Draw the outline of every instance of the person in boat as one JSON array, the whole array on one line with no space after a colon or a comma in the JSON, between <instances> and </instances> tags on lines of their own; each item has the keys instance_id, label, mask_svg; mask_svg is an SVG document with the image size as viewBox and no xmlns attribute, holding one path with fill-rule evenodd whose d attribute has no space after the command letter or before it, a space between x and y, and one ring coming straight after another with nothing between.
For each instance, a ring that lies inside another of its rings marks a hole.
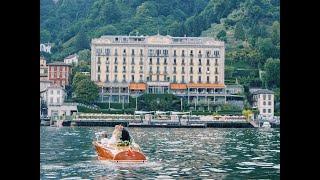
<instances>
[{"instance_id":1,"label":"person in boat","mask_svg":"<svg viewBox=\"0 0 320 180\"><path fill-rule=\"evenodd\" d=\"M103 132L101 136L102 136L101 140L101 144L105 146L108 144L109 140L107 134L107 132Z\"/></svg>"}]
</instances>

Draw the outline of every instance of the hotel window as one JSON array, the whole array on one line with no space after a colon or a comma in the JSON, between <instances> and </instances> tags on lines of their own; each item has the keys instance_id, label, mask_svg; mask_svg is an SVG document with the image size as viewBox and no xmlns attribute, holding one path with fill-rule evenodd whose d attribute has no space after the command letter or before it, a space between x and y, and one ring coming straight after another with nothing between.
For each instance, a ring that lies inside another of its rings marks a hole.
<instances>
[{"instance_id":1,"label":"hotel window","mask_svg":"<svg viewBox=\"0 0 320 180\"><path fill-rule=\"evenodd\" d=\"M190 65L193 65L193 59L190 59Z\"/></svg>"},{"instance_id":2,"label":"hotel window","mask_svg":"<svg viewBox=\"0 0 320 180\"><path fill-rule=\"evenodd\" d=\"M174 63L172 64L176 65L176 59L174 59Z\"/></svg>"},{"instance_id":3,"label":"hotel window","mask_svg":"<svg viewBox=\"0 0 320 180\"><path fill-rule=\"evenodd\" d=\"M208 75L207 77L207 83L211 82L210 81L210 79Z\"/></svg>"},{"instance_id":4,"label":"hotel window","mask_svg":"<svg viewBox=\"0 0 320 180\"><path fill-rule=\"evenodd\" d=\"M160 62L160 58L157 58L157 63L159 66Z\"/></svg>"},{"instance_id":5,"label":"hotel window","mask_svg":"<svg viewBox=\"0 0 320 180\"><path fill-rule=\"evenodd\" d=\"M184 51L183 49L182 52L182 56L185 56Z\"/></svg>"},{"instance_id":6,"label":"hotel window","mask_svg":"<svg viewBox=\"0 0 320 180\"><path fill-rule=\"evenodd\" d=\"M116 48L115 50L115 56L117 56L118 55L117 50Z\"/></svg>"},{"instance_id":7,"label":"hotel window","mask_svg":"<svg viewBox=\"0 0 320 180\"><path fill-rule=\"evenodd\" d=\"M98 59L98 64L101 64L101 61L99 56Z\"/></svg>"},{"instance_id":8,"label":"hotel window","mask_svg":"<svg viewBox=\"0 0 320 180\"><path fill-rule=\"evenodd\" d=\"M201 83L201 76L198 77L198 82Z\"/></svg>"},{"instance_id":9,"label":"hotel window","mask_svg":"<svg viewBox=\"0 0 320 180\"><path fill-rule=\"evenodd\" d=\"M174 56L176 56L176 50L174 50Z\"/></svg>"},{"instance_id":10,"label":"hotel window","mask_svg":"<svg viewBox=\"0 0 320 180\"><path fill-rule=\"evenodd\" d=\"M116 56L115 59L114 63L117 64L118 63L117 58Z\"/></svg>"},{"instance_id":11,"label":"hotel window","mask_svg":"<svg viewBox=\"0 0 320 180\"><path fill-rule=\"evenodd\" d=\"M182 73L184 73L184 67L182 67Z\"/></svg>"},{"instance_id":12,"label":"hotel window","mask_svg":"<svg viewBox=\"0 0 320 180\"><path fill-rule=\"evenodd\" d=\"M266 105L266 103L267 102L263 101L263 105Z\"/></svg>"},{"instance_id":13,"label":"hotel window","mask_svg":"<svg viewBox=\"0 0 320 180\"><path fill-rule=\"evenodd\" d=\"M109 75L106 75L106 81L109 82Z\"/></svg>"},{"instance_id":14,"label":"hotel window","mask_svg":"<svg viewBox=\"0 0 320 180\"><path fill-rule=\"evenodd\" d=\"M193 67L190 67L190 73L193 73Z\"/></svg>"},{"instance_id":15,"label":"hotel window","mask_svg":"<svg viewBox=\"0 0 320 180\"><path fill-rule=\"evenodd\" d=\"M271 95L268 95L268 99L271 100Z\"/></svg>"},{"instance_id":16,"label":"hotel window","mask_svg":"<svg viewBox=\"0 0 320 180\"><path fill-rule=\"evenodd\" d=\"M176 82L176 76L174 74L173 78L173 82Z\"/></svg>"},{"instance_id":17,"label":"hotel window","mask_svg":"<svg viewBox=\"0 0 320 180\"><path fill-rule=\"evenodd\" d=\"M148 75L147 80L148 81L150 81L150 77Z\"/></svg>"},{"instance_id":18,"label":"hotel window","mask_svg":"<svg viewBox=\"0 0 320 180\"><path fill-rule=\"evenodd\" d=\"M131 72L134 73L135 71L134 70L134 66L131 66Z\"/></svg>"},{"instance_id":19,"label":"hotel window","mask_svg":"<svg viewBox=\"0 0 320 180\"><path fill-rule=\"evenodd\" d=\"M269 100L268 105L271 105L271 101L270 102Z\"/></svg>"},{"instance_id":20,"label":"hotel window","mask_svg":"<svg viewBox=\"0 0 320 180\"><path fill-rule=\"evenodd\" d=\"M185 60L183 59L182 58L182 63L180 64L184 65L185 64Z\"/></svg>"},{"instance_id":21,"label":"hotel window","mask_svg":"<svg viewBox=\"0 0 320 180\"><path fill-rule=\"evenodd\" d=\"M50 98L50 103L53 103L53 97Z\"/></svg>"},{"instance_id":22,"label":"hotel window","mask_svg":"<svg viewBox=\"0 0 320 180\"><path fill-rule=\"evenodd\" d=\"M135 58L132 58L132 62L130 63L135 64L134 59Z\"/></svg>"},{"instance_id":23,"label":"hotel window","mask_svg":"<svg viewBox=\"0 0 320 180\"><path fill-rule=\"evenodd\" d=\"M134 50L135 49L132 49L132 53L130 54L135 55Z\"/></svg>"},{"instance_id":24,"label":"hotel window","mask_svg":"<svg viewBox=\"0 0 320 180\"><path fill-rule=\"evenodd\" d=\"M264 94L263 96L263 100L266 100L266 95Z\"/></svg>"},{"instance_id":25,"label":"hotel window","mask_svg":"<svg viewBox=\"0 0 320 180\"><path fill-rule=\"evenodd\" d=\"M167 76L165 74L164 76L164 81L168 80L167 79Z\"/></svg>"},{"instance_id":26,"label":"hotel window","mask_svg":"<svg viewBox=\"0 0 320 180\"><path fill-rule=\"evenodd\" d=\"M106 66L106 72L109 73L109 66Z\"/></svg>"},{"instance_id":27,"label":"hotel window","mask_svg":"<svg viewBox=\"0 0 320 180\"><path fill-rule=\"evenodd\" d=\"M176 67L174 67L173 73L176 73Z\"/></svg>"},{"instance_id":28,"label":"hotel window","mask_svg":"<svg viewBox=\"0 0 320 180\"><path fill-rule=\"evenodd\" d=\"M167 58L164 58L164 63L166 66L167 62Z\"/></svg>"},{"instance_id":29,"label":"hotel window","mask_svg":"<svg viewBox=\"0 0 320 180\"><path fill-rule=\"evenodd\" d=\"M199 73L203 72L201 71L201 67L199 67L198 72Z\"/></svg>"},{"instance_id":30,"label":"hotel window","mask_svg":"<svg viewBox=\"0 0 320 180\"><path fill-rule=\"evenodd\" d=\"M152 73L152 66L149 67L149 72Z\"/></svg>"},{"instance_id":31,"label":"hotel window","mask_svg":"<svg viewBox=\"0 0 320 180\"><path fill-rule=\"evenodd\" d=\"M52 91L51 89L50 94L53 95L53 90Z\"/></svg>"},{"instance_id":32,"label":"hotel window","mask_svg":"<svg viewBox=\"0 0 320 180\"><path fill-rule=\"evenodd\" d=\"M152 64L152 58L149 59L149 64Z\"/></svg>"},{"instance_id":33,"label":"hotel window","mask_svg":"<svg viewBox=\"0 0 320 180\"><path fill-rule=\"evenodd\" d=\"M118 69L116 65L115 68L115 72L118 72Z\"/></svg>"},{"instance_id":34,"label":"hotel window","mask_svg":"<svg viewBox=\"0 0 320 180\"><path fill-rule=\"evenodd\" d=\"M140 75L140 81L142 81L142 75Z\"/></svg>"},{"instance_id":35,"label":"hotel window","mask_svg":"<svg viewBox=\"0 0 320 180\"><path fill-rule=\"evenodd\" d=\"M218 59L215 59L215 65L218 65Z\"/></svg>"},{"instance_id":36,"label":"hotel window","mask_svg":"<svg viewBox=\"0 0 320 180\"><path fill-rule=\"evenodd\" d=\"M134 82L134 75L131 76L131 81Z\"/></svg>"},{"instance_id":37,"label":"hotel window","mask_svg":"<svg viewBox=\"0 0 320 180\"><path fill-rule=\"evenodd\" d=\"M210 69L211 68L207 67L207 73L210 73Z\"/></svg>"},{"instance_id":38,"label":"hotel window","mask_svg":"<svg viewBox=\"0 0 320 180\"><path fill-rule=\"evenodd\" d=\"M60 103L60 99L61 98L57 97L57 103Z\"/></svg>"},{"instance_id":39,"label":"hotel window","mask_svg":"<svg viewBox=\"0 0 320 180\"><path fill-rule=\"evenodd\" d=\"M160 81L159 76L158 74L157 77L157 81Z\"/></svg>"},{"instance_id":40,"label":"hotel window","mask_svg":"<svg viewBox=\"0 0 320 180\"><path fill-rule=\"evenodd\" d=\"M268 113L271 113L271 109L268 109Z\"/></svg>"},{"instance_id":41,"label":"hotel window","mask_svg":"<svg viewBox=\"0 0 320 180\"><path fill-rule=\"evenodd\" d=\"M57 90L57 94L60 95L60 90Z\"/></svg>"},{"instance_id":42,"label":"hotel window","mask_svg":"<svg viewBox=\"0 0 320 180\"><path fill-rule=\"evenodd\" d=\"M123 66L123 72L126 72L126 66Z\"/></svg>"},{"instance_id":43,"label":"hotel window","mask_svg":"<svg viewBox=\"0 0 320 180\"><path fill-rule=\"evenodd\" d=\"M116 81L118 81L118 76L116 74L114 77L114 81L118 82Z\"/></svg>"},{"instance_id":44,"label":"hotel window","mask_svg":"<svg viewBox=\"0 0 320 180\"><path fill-rule=\"evenodd\" d=\"M190 81L192 84L193 80L193 76L190 76Z\"/></svg>"},{"instance_id":45,"label":"hotel window","mask_svg":"<svg viewBox=\"0 0 320 180\"><path fill-rule=\"evenodd\" d=\"M205 65L210 65L210 62L208 58L207 60L207 64Z\"/></svg>"},{"instance_id":46,"label":"hotel window","mask_svg":"<svg viewBox=\"0 0 320 180\"><path fill-rule=\"evenodd\" d=\"M218 74L218 68L215 68L215 74Z\"/></svg>"},{"instance_id":47,"label":"hotel window","mask_svg":"<svg viewBox=\"0 0 320 180\"><path fill-rule=\"evenodd\" d=\"M100 66L98 66L98 72L100 72Z\"/></svg>"},{"instance_id":48,"label":"hotel window","mask_svg":"<svg viewBox=\"0 0 320 180\"><path fill-rule=\"evenodd\" d=\"M201 59L199 59L199 65L201 65Z\"/></svg>"},{"instance_id":49,"label":"hotel window","mask_svg":"<svg viewBox=\"0 0 320 180\"><path fill-rule=\"evenodd\" d=\"M126 81L126 75L123 75L123 81Z\"/></svg>"},{"instance_id":50,"label":"hotel window","mask_svg":"<svg viewBox=\"0 0 320 180\"><path fill-rule=\"evenodd\" d=\"M126 64L126 58L124 56L123 60L123 64Z\"/></svg>"},{"instance_id":51,"label":"hotel window","mask_svg":"<svg viewBox=\"0 0 320 180\"><path fill-rule=\"evenodd\" d=\"M218 83L218 76L215 76L215 83Z\"/></svg>"},{"instance_id":52,"label":"hotel window","mask_svg":"<svg viewBox=\"0 0 320 180\"><path fill-rule=\"evenodd\" d=\"M266 109L263 109L263 113L266 113Z\"/></svg>"},{"instance_id":53,"label":"hotel window","mask_svg":"<svg viewBox=\"0 0 320 180\"><path fill-rule=\"evenodd\" d=\"M98 80L100 83L100 74L98 74Z\"/></svg>"},{"instance_id":54,"label":"hotel window","mask_svg":"<svg viewBox=\"0 0 320 180\"><path fill-rule=\"evenodd\" d=\"M165 66L164 68L164 72L167 73L167 67Z\"/></svg>"},{"instance_id":55,"label":"hotel window","mask_svg":"<svg viewBox=\"0 0 320 180\"><path fill-rule=\"evenodd\" d=\"M160 68L161 67L157 66L157 73L160 73Z\"/></svg>"},{"instance_id":56,"label":"hotel window","mask_svg":"<svg viewBox=\"0 0 320 180\"><path fill-rule=\"evenodd\" d=\"M185 81L185 79L183 75L182 77L182 83L186 82Z\"/></svg>"},{"instance_id":57,"label":"hotel window","mask_svg":"<svg viewBox=\"0 0 320 180\"><path fill-rule=\"evenodd\" d=\"M126 49L124 49L123 52L123 54L126 54Z\"/></svg>"},{"instance_id":58,"label":"hotel window","mask_svg":"<svg viewBox=\"0 0 320 180\"><path fill-rule=\"evenodd\" d=\"M143 71L143 66L140 66L140 71Z\"/></svg>"},{"instance_id":59,"label":"hotel window","mask_svg":"<svg viewBox=\"0 0 320 180\"><path fill-rule=\"evenodd\" d=\"M141 48L140 50L140 54L142 57L143 53L143 50Z\"/></svg>"}]
</instances>

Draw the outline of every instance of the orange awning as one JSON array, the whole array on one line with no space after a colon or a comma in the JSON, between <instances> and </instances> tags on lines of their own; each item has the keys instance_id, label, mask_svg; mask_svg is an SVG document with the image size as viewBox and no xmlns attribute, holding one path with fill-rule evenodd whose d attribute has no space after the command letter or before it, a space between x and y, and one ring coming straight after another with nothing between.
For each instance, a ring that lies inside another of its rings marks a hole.
<instances>
[{"instance_id":1,"label":"orange awning","mask_svg":"<svg viewBox=\"0 0 320 180\"><path fill-rule=\"evenodd\" d=\"M223 84L218 84L202 83L191 83L186 85L188 86L186 87L191 88L223 88L226 86Z\"/></svg>"},{"instance_id":2,"label":"orange awning","mask_svg":"<svg viewBox=\"0 0 320 180\"><path fill-rule=\"evenodd\" d=\"M146 90L146 84L144 83L130 83L129 88L131 90Z\"/></svg>"},{"instance_id":3,"label":"orange awning","mask_svg":"<svg viewBox=\"0 0 320 180\"><path fill-rule=\"evenodd\" d=\"M170 85L170 89L187 89L187 85L186 84L172 83Z\"/></svg>"}]
</instances>

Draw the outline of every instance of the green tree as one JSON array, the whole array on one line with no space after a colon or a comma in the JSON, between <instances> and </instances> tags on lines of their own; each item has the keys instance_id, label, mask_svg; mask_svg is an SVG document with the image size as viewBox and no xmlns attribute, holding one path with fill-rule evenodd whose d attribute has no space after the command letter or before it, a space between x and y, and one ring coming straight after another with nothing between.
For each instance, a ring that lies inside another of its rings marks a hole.
<instances>
[{"instance_id":1,"label":"green tree","mask_svg":"<svg viewBox=\"0 0 320 180\"><path fill-rule=\"evenodd\" d=\"M40 31L40 42L44 43L52 41L51 40L51 35L49 31L45 29L44 29Z\"/></svg>"},{"instance_id":2,"label":"green tree","mask_svg":"<svg viewBox=\"0 0 320 180\"><path fill-rule=\"evenodd\" d=\"M217 35L217 38L220 40L226 41L226 31L225 30L221 30Z\"/></svg>"},{"instance_id":3,"label":"green tree","mask_svg":"<svg viewBox=\"0 0 320 180\"><path fill-rule=\"evenodd\" d=\"M280 86L280 60L278 59L276 59L268 58L264 66L265 74L263 78L265 85L268 88L279 88Z\"/></svg>"},{"instance_id":4,"label":"green tree","mask_svg":"<svg viewBox=\"0 0 320 180\"><path fill-rule=\"evenodd\" d=\"M99 96L99 87L92 81L86 78L80 81L79 82L75 87L74 92L76 97L75 99L79 102L85 103L87 104L91 104L95 102Z\"/></svg>"},{"instance_id":5,"label":"green tree","mask_svg":"<svg viewBox=\"0 0 320 180\"><path fill-rule=\"evenodd\" d=\"M245 40L245 32L242 25L239 23L237 23L235 28L234 37L235 39L240 40Z\"/></svg>"},{"instance_id":6,"label":"green tree","mask_svg":"<svg viewBox=\"0 0 320 180\"><path fill-rule=\"evenodd\" d=\"M72 79L72 88L75 89L76 89L80 82L81 81L85 79L91 80L89 78L89 77L79 72L76 72L73 78Z\"/></svg>"},{"instance_id":7,"label":"green tree","mask_svg":"<svg viewBox=\"0 0 320 180\"><path fill-rule=\"evenodd\" d=\"M85 49L78 52L79 57L79 61L90 61L91 59L91 51L89 49Z\"/></svg>"},{"instance_id":8,"label":"green tree","mask_svg":"<svg viewBox=\"0 0 320 180\"><path fill-rule=\"evenodd\" d=\"M88 37L84 31L82 30L76 35L75 40L75 46L76 50L79 50L86 49L90 48L89 43Z\"/></svg>"},{"instance_id":9,"label":"green tree","mask_svg":"<svg viewBox=\"0 0 320 180\"><path fill-rule=\"evenodd\" d=\"M275 21L272 26L271 38L274 45L279 45L280 41L280 23L277 21Z\"/></svg>"}]
</instances>

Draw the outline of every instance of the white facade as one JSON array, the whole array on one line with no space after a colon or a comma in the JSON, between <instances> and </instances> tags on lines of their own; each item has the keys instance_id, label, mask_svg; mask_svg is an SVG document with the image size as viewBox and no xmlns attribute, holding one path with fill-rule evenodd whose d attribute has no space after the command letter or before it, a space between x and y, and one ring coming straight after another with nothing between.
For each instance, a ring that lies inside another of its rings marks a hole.
<instances>
[{"instance_id":1,"label":"white facade","mask_svg":"<svg viewBox=\"0 0 320 180\"><path fill-rule=\"evenodd\" d=\"M78 63L78 55L74 54L75 55L71 55L67 57L64 59L64 63L72 65L73 64L77 65Z\"/></svg>"},{"instance_id":2,"label":"white facade","mask_svg":"<svg viewBox=\"0 0 320 180\"><path fill-rule=\"evenodd\" d=\"M253 108L257 108L259 111L259 113L260 117L267 118L273 118L274 116L274 94L272 91L266 90L258 90L253 93Z\"/></svg>"},{"instance_id":3,"label":"white facade","mask_svg":"<svg viewBox=\"0 0 320 180\"><path fill-rule=\"evenodd\" d=\"M58 106L63 104L65 97L65 92L63 88L63 87L55 85L47 88L46 95L47 106Z\"/></svg>"},{"instance_id":4,"label":"white facade","mask_svg":"<svg viewBox=\"0 0 320 180\"><path fill-rule=\"evenodd\" d=\"M46 43L44 44L40 44L40 52L46 52L51 54L51 44L50 43Z\"/></svg>"},{"instance_id":5,"label":"white facade","mask_svg":"<svg viewBox=\"0 0 320 180\"><path fill-rule=\"evenodd\" d=\"M75 104L69 103L71 104L67 103L64 103L64 104L57 106L48 106L48 117L57 116L70 116L75 112L77 112L77 105Z\"/></svg>"}]
</instances>

